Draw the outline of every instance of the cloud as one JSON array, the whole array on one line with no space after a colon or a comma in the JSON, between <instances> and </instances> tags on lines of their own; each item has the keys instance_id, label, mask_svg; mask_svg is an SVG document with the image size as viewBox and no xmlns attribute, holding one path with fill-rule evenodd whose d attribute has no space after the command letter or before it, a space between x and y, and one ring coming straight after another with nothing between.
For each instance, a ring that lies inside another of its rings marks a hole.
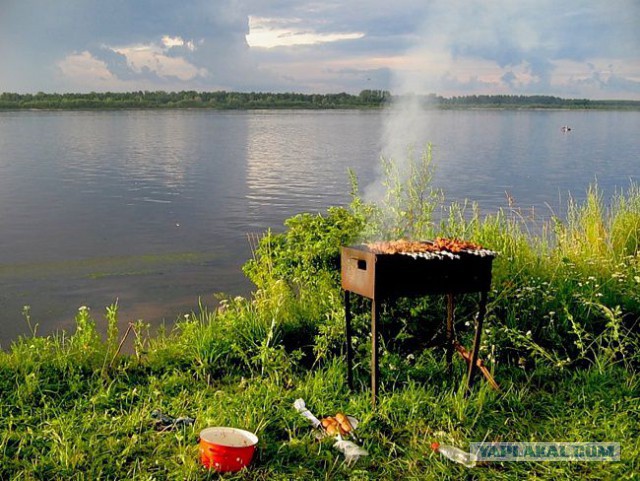
<instances>
[{"instance_id":1,"label":"cloud","mask_svg":"<svg viewBox=\"0 0 640 481\"><path fill-rule=\"evenodd\" d=\"M92 85L95 89L118 90L137 89L136 82L143 82L146 88L161 87L166 88L209 75L206 69L197 67L189 62L182 56L176 55L174 51L185 49L189 51L195 50L195 45L178 37L172 37L165 35L156 43L138 44L119 46L111 46L103 45L90 51L74 52L68 55L57 64L61 76L73 85Z\"/></svg>"},{"instance_id":2,"label":"cloud","mask_svg":"<svg viewBox=\"0 0 640 481\"><path fill-rule=\"evenodd\" d=\"M101 82L108 84L114 80L114 76L107 66L105 62L95 58L87 51L75 53L68 56L57 65L65 77L73 79L80 84L88 82Z\"/></svg>"},{"instance_id":3,"label":"cloud","mask_svg":"<svg viewBox=\"0 0 640 481\"><path fill-rule=\"evenodd\" d=\"M436 92L446 95L456 95L481 91L485 93L528 93L549 94L564 92L571 88L578 91L580 83L568 84L575 80L566 76L560 68L569 61L587 63L597 57L605 57L632 65L636 76L640 73L639 35L637 27L640 22L640 2L627 0L605 3L592 0L582 1L579 5L563 4L548 0L523 0L516 2L505 0L484 1L436 0L426 6L424 22L416 32L416 42L406 55L415 60L409 69L397 69L393 90ZM613 90L602 89L602 95L613 95ZM634 80L624 76L632 87ZM620 93L630 92L628 83L626 89ZM621 87L625 83L615 83Z\"/></svg>"},{"instance_id":4,"label":"cloud","mask_svg":"<svg viewBox=\"0 0 640 481\"><path fill-rule=\"evenodd\" d=\"M196 47L193 40L186 41L180 37L171 37L166 35L161 38L162 45L168 48L182 47L186 47L189 51L194 51Z\"/></svg>"},{"instance_id":5,"label":"cloud","mask_svg":"<svg viewBox=\"0 0 640 481\"><path fill-rule=\"evenodd\" d=\"M595 65L591 64L589 69L590 73L584 73L574 78L575 85L583 86L589 89L606 92L626 92L640 94L640 78L634 79L623 76L616 73L614 65L610 65L605 68L599 69Z\"/></svg>"},{"instance_id":6,"label":"cloud","mask_svg":"<svg viewBox=\"0 0 640 481\"><path fill-rule=\"evenodd\" d=\"M112 51L124 57L130 70L137 73L146 72L152 72L159 78L165 78L172 77L184 81L193 79L199 76L206 77L208 73L206 69L197 67L181 56L167 56L167 47L151 43L153 44L130 45L110 48ZM190 48L183 43L178 46ZM168 38L165 35L163 39Z\"/></svg>"},{"instance_id":7,"label":"cloud","mask_svg":"<svg viewBox=\"0 0 640 481\"><path fill-rule=\"evenodd\" d=\"M599 96L637 98L635 86L640 79L640 4L637 0L586 0L564 4L549 0L429 0L352 0L346 3L336 0L279 0L267 3L261 0L113 0L4 0L0 9L0 54L4 65L0 73L0 90L29 91L160 88L324 92L347 90L355 93L364 88L436 92L443 95L461 95L467 87L489 92L554 94L572 92ZM594 76L587 65L615 65L614 77ZM388 72L396 73L393 82Z\"/></svg>"},{"instance_id":8,"label":"cloud","mask_svg":"<svg viewBox=\"0 0 640 481\"><path fill-rule=\"evenodd\" d=\"M130 80L135 80L140 78L140 73L135 71L129 63L126 55L110 47L102 46L101 47L94 49L89 52L91 57L104 63L109 72L117 79L125 81ZM61 62L62 65L66 60L66 59Z\"/></svg>"},{"instance_id":9,"label":"cloud","mask_svg":"<svg viewBox=\"0 0 640 481\"><path fill-rule=\"evenodd\" d=\"M312 29L301 28L303 23L301 19L295 18L291 19L279 18L268 18L249 16L249 33L246 37L247 42L250 47L272 48L285 46L306 45L310 45L347 40L361 39L365 34L361 32L331 32L321 33Z\"/></svg>"},{"instance_id":10,"label":"cloud","mask_svg":"<svg viewBox=\"0 0 640 481\"><path fill-rule=\"evenodd\" d=\"M72 61L78 63L77 55L85 55L88 51L94 60L102 61L113 75L113 87L127 87L136 79L163 87L168 82L186 89L195 86L212 88L234 86L234 79L225 73L231 70L244 73L250 68L251 61L241 52L248 49L244 37L248 30L248 15L241 2L233 0L187 0L180 2L165 0L140 0L121 2L58 0L51 2L44 0L6 0L10 3L0 17L0 45L13 45L12 61L21 66L20 72L10 76L0 73L0 88L20 91L38 84L38 89L46 90L63 85L76 87L84 80L86 91L105 84L96 76L96 83L91 83L91 69L84 75L73 79L65 75L73 71L68 68ZM201 46L208 51L198 52Z\"/></svg>"}]
</instances>

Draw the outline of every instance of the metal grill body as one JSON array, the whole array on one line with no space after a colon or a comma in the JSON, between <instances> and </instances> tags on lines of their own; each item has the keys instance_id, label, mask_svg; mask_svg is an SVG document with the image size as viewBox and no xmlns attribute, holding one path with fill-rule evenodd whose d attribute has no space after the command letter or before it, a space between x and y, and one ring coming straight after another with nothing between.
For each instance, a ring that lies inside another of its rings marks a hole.
<instances>
[{"instance_id":1,"label":"metal grill body","mask_svg":"<svg viewBox=\"0 0 640 481\"><path fill-rule=\"evenodd\" d=\"M341 261L342 287L345 293L345 305L348 376L349 387L353 388L352 361L350 292L372 299L371 326L372 340L371 381L372 401L375 406L378 392L378 326L381 304L402 297L416 297L428 295L447 295L446 345L447 353L447 360L450 365L454 348L454 294L480 292L479 312L476 321L474 341L469 369L467 382L469 389L473 383L484 316L486 311L487 294L490 290L492 262L495 254L489 251L483 251L479 254L467 252L419 255L408 253L384 254L376 253L365 245L342 247Z\"/></svg>"}]
</instances>

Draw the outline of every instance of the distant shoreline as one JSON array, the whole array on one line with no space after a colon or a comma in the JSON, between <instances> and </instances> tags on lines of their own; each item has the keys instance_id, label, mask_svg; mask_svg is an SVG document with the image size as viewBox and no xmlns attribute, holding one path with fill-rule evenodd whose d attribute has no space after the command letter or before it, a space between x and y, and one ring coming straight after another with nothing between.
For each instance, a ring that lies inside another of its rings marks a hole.
<instances>
[{"instance_id":1,"label":"distant shoreline","mask_svg":"<svg viewBox=\"0 0 640 481\"><path fill-rule=\"evenodd\" d=\"M399 99L405 100L408 96L396 96L387 91L379 90L363 90L357 95L344 93L322 94L235 92L204 92L188 91L174 92L154 91L87 93L40 93L32 94L0 93L0 110L7 111L27 110L46 111L72 110L76 111L117 110L163 110L186 109L233 110L337 110L341 109L358 110L380 109ZM640 100L611 100L565 99L551 96L473 95L447 98L431 94L411 96L411 100L428 109L457 110L481 109L502 110L640 110Z\"/></svg>"}]
</instances>

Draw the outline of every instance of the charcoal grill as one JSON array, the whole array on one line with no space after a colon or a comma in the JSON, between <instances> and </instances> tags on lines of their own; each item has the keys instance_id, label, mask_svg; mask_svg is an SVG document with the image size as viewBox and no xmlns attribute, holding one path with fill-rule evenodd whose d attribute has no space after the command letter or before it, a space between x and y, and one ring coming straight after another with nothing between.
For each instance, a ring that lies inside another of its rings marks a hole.
<instances>
[{"instance_id":1,"label":"charcoal grill","mask_svg":"<svg viewBox=\"0 0 640 481\"><path fill-rule=\"evenodd\" d=\"M378 253L366 245L347 246L341 248L341 271L345 305L348 376L349 387L353 390L353 362L350 294L353 293L371 299L371 330L372 338L371 361L371 382L372 402L375 407L379 386L378 341L380 309L383 303L392 301L400 297L416 297L428 295L447 295L446 342L446 359L450 367L456 341L454 331L454 314L455 294L470 293L480 293L479 309L475 324L475 333L468 370L467 387L471 388L476 370L483 322L486 311L487 296L491 285L492 262L495 256L494 252L482 249L457 252L441 251L426 253L403 252L390 254Z\"/></svg>"}]
</instances>

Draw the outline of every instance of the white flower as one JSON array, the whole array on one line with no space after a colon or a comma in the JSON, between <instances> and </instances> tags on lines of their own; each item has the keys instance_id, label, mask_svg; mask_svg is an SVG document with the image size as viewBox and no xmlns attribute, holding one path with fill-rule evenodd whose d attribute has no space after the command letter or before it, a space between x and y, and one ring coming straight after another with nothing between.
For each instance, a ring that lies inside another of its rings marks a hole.
<instances>
[{"instance_id":1,"label":"white flower","mask_svg":"<svg viewBox=\"0 0 640 481\"><path fill-rule=\"evenodd\" d=\"M532 331L530 330L529 330L526 332L526 336L529 337L533 336L532 335Z\"/></svg>"}]
</instances>

